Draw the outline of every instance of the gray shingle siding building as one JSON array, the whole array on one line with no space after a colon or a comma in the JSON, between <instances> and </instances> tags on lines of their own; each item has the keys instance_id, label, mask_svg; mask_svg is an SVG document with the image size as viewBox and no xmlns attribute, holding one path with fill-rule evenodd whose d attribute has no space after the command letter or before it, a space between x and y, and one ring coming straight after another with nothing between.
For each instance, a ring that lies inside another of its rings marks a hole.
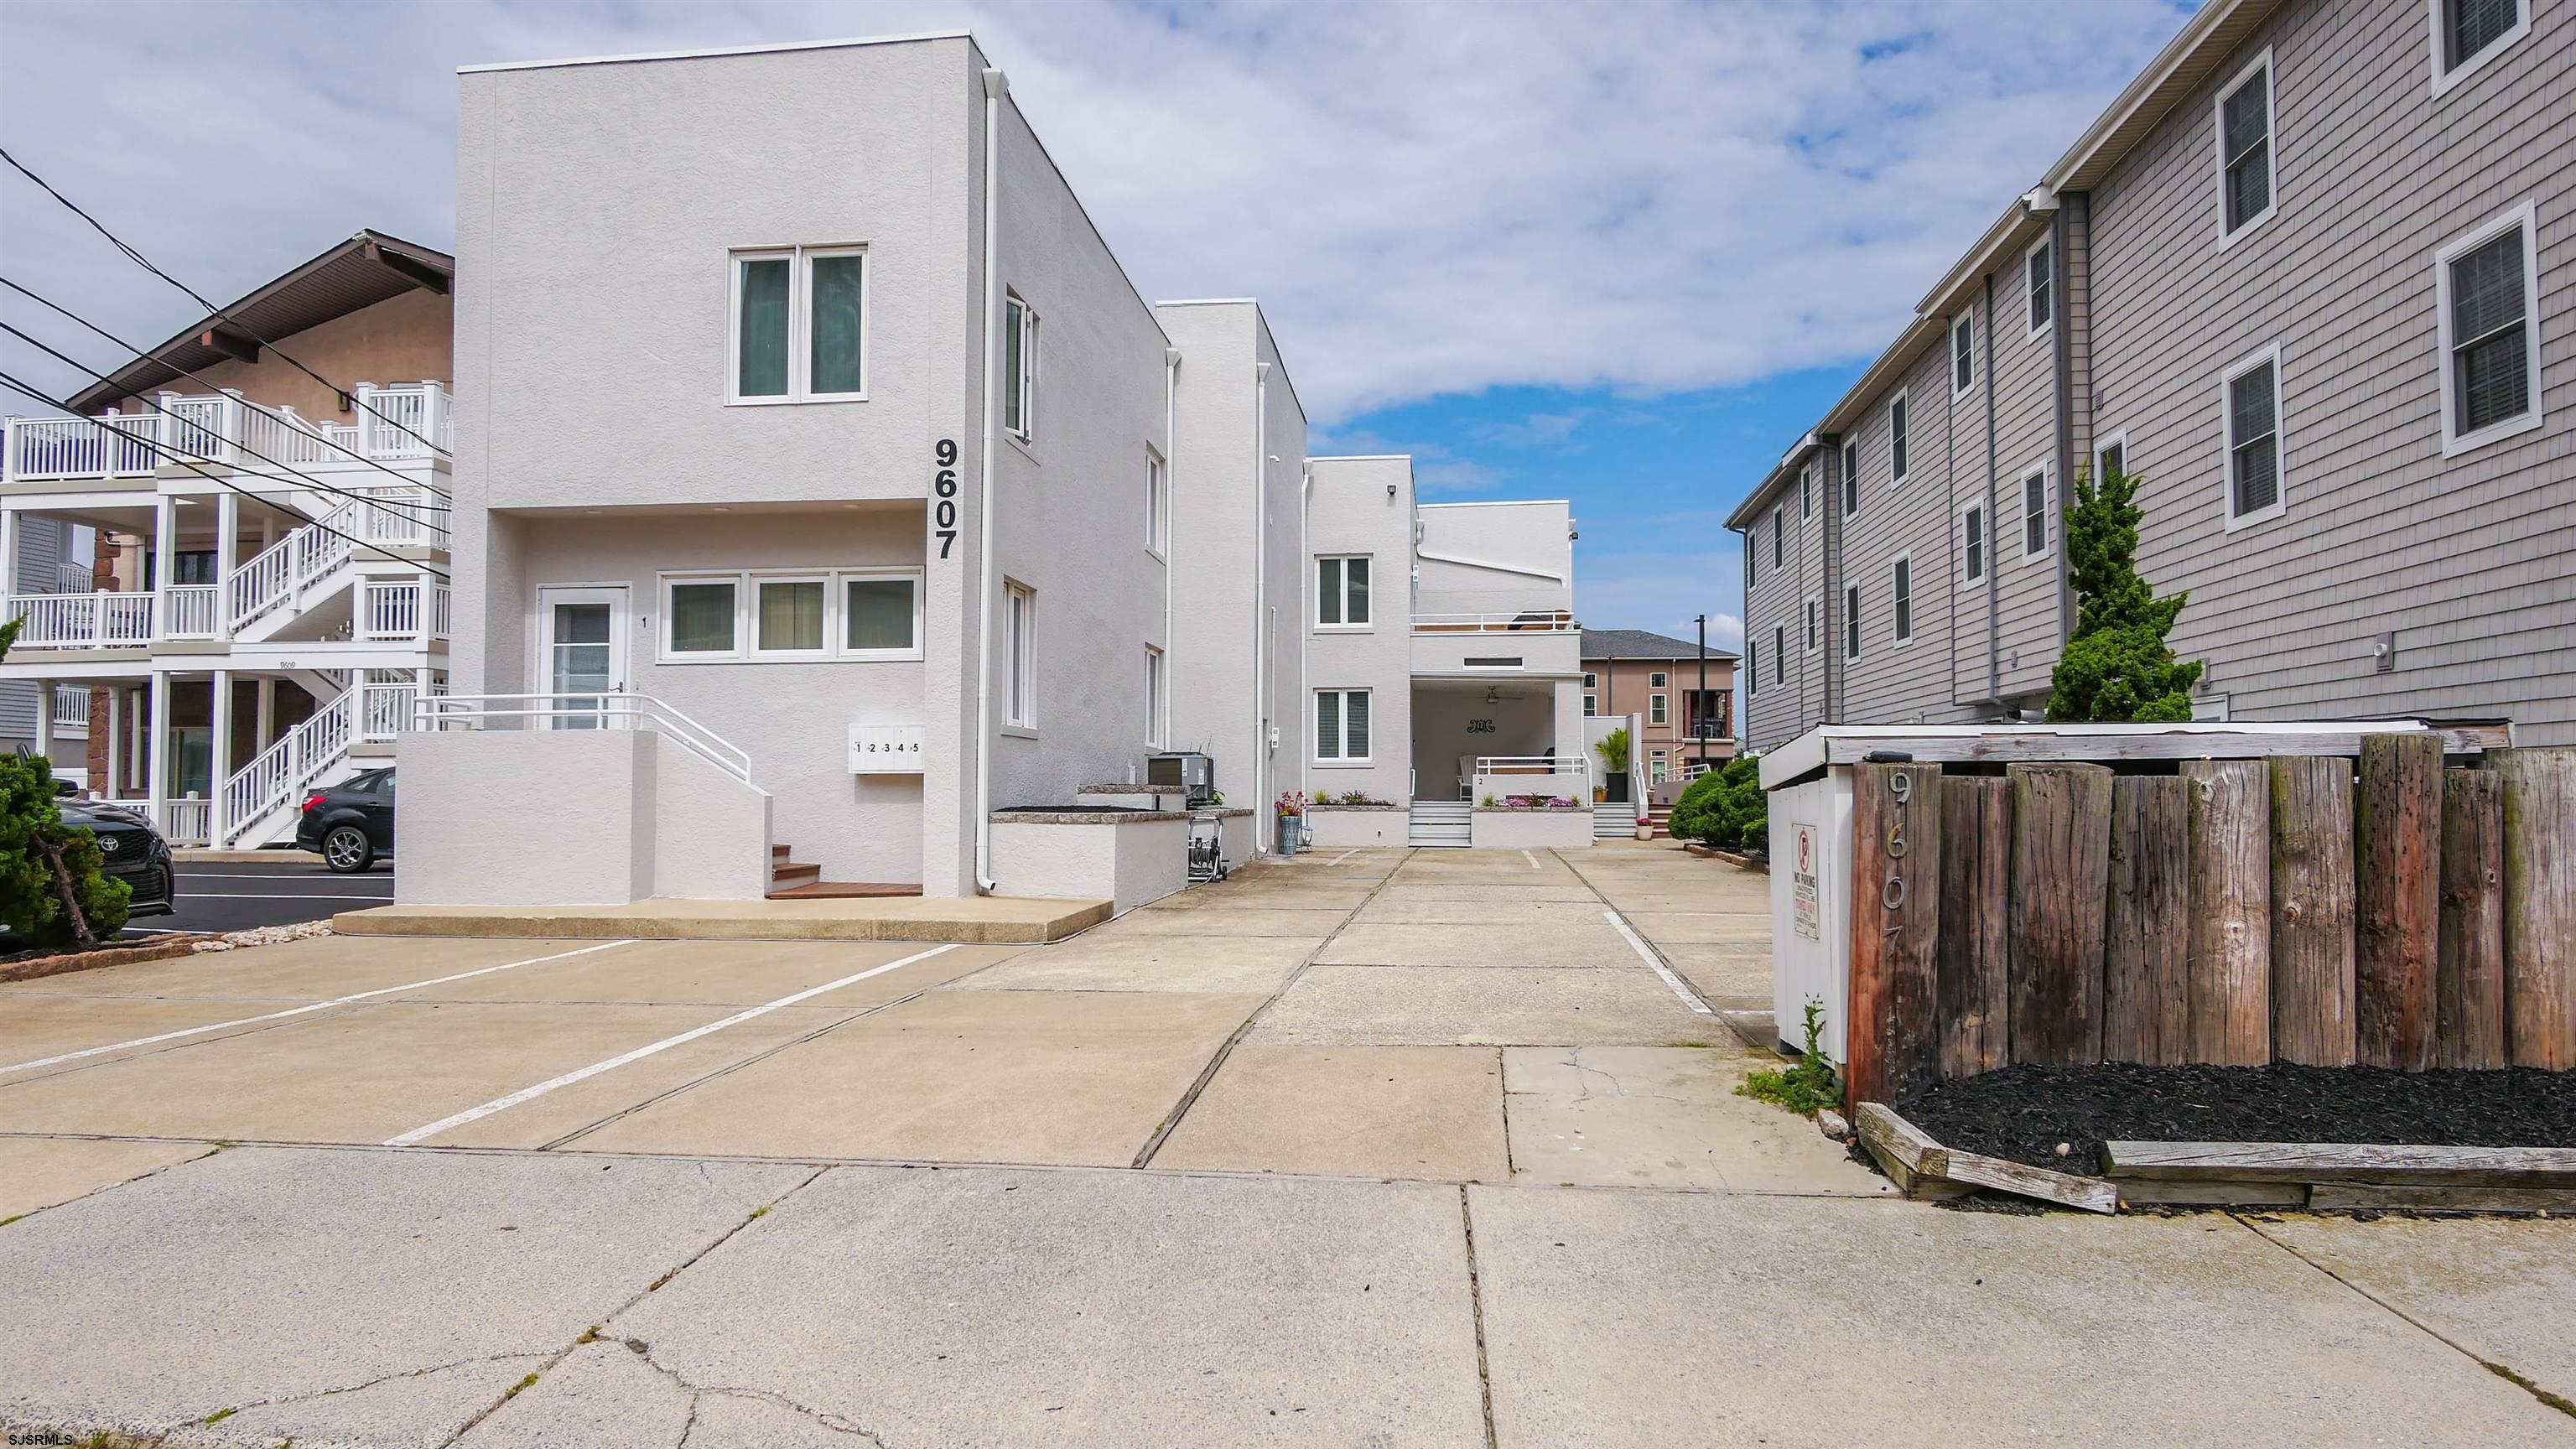
<instances>
[{"instance_id":1,"label":"gray shingle siding building","mask_svg":"<svg viewBox=\"0 0 2576 1449\"><path fill-rule=\"evenodd\" d=\"M2161 592L2190 592L2173 643L2210 667L2195 704L2208 716L2250 719L2408 714L2511 718L2524 744L2576 744L2576 221L2576 6L2539 0L2211 0L2090 129L1924 298L1908 328L1729 518L1747 544L1748 739L1766 748L1822 722L1964 722L2040 706L2073 610L2062 532L2072 482L2113 456L2142 483L2141 567Z\"/></svg>"}]
</instances>

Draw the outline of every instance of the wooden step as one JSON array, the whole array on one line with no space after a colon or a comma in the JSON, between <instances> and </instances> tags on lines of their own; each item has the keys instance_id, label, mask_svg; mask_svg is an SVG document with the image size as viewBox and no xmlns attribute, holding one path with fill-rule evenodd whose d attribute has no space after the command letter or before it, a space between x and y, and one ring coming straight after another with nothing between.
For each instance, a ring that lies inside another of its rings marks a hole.
<instances>
[{"instance_id":1,"label":"wooden step","mask_svg":"<svg viewBox=\"0 0 2576 1449\"><path fill-rule=\"evenodd\" d=\"M788 844L774 843L770 848L770 852L773 862L784 861L788 859L791 853L791 848Z\"/></svg>"},{"instance_id":2,"label":"wooden step","mask_svg":"<svg viewBox=\"0 0 2576 1449\"><path fill-rule=\"evenodd\" d=\"M825 882L817 880L789 888L773 888L768 894L769 899L832 899L918 897L922 893L918 883L848 882Z\"/></svg>"},{"instance_id":3,"label":"wooden step","mask_svg":"<svg viewBox=\"0 0 2576 1449\"><path fill-rule=\"evenodd\" d=\"M773 859L771 871L770 891L773 895L782 889L806 886L817 882L820 877L820 865L795 862L782 859Z\"/></svg>"}]
</instances>

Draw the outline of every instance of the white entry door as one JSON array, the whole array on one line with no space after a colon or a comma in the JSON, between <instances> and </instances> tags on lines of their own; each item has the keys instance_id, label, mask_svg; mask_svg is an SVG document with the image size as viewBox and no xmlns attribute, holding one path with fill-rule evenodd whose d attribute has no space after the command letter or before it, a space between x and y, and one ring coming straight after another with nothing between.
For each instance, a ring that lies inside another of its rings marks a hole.
<instances>
[{"instance_id":1,"label":"white entry door","mask_svg":"<svg viewBox=\"0 0 2576 1449\"><path fill-rule=\"evenodd\" d=\"M540 662L556 713L543 719L546 727L560 729L597 729L610 725L604 696L626 690L628 679L626 641L629 633L627 589L622 586L548 586L539 590Z\"/></svg>"}]
</instances>

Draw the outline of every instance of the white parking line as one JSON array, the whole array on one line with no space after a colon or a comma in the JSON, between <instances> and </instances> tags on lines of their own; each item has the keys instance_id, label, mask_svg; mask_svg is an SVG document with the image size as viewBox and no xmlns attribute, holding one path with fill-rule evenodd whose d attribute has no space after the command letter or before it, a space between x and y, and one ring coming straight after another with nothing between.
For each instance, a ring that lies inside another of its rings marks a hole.
<instances>
[{"instance_id":1,"label":"white parking line","mask_svg":"<svg viewBox=\"0 0 2576 1449\"><path fill-rule=\"evenodd\" d=\"M1340 855L1326 863L1328 867L1342 864L1356 854L1356 850L1347 850Z\"/></svg>"},{"instance_id":2,"label":"white parking line","mask_svg":"<svg viewBox=\"0 0 2576 1449\"><path fill-rule=\"evenodd\" d=\"M182 899L186 901L205 900L262 900L295 901L317 900L394 902L395 897L388 895L340 894L289 892L247 893L234 893L187 891Z\"/></svg>"},{"instance_id":3,"label":"white parking line","mask_svg":"<svg viewBox=\"0 0 2576 1449\"><path fill-rule=\"evenodd\" d=\"M548 955L479 968L445 976L328 999L277 1012L194 1027L0 1067L0 1074L48 1066L236 1027L289 1018L361 1000L447 983L518 967L582 955L635 943L631 937Z\"/></svg>"},{"instance_id":4,"label":"white parking line","mask_svg":"<svg viewBox=\"0 0 2576 1449\"><path fill-rule=\"evenodd\" d=\"M1525 849L1521 852L1532 870L1540 869L1540 864L1532 852Z\"/></svg>"},{"instance_id":5,"label":"white parking line","mask_svg":"<svg viewBox=\"0 0 2576 1449\"><path fill-rule=\"evenodd\" d=\"M542 1082L387 1139L382 1146L406 1146L494 1114L564 1087L834 990L957 949L954 943L940 946L792 994Z\"/></svg>"},{"instance_id":6,"label":"white parking line","mask_svg":"<svg viewBox=\"0 0 2576 1449\"><path fill-rule=\"evenodd\" d=\"M1604 910L1604 917L1646 963L1667 985L1686 1006L1697 1014L1714 1015L1713 1010L1692 990L1670 970L1615 910Z\"/></svg>"}]
</instances>

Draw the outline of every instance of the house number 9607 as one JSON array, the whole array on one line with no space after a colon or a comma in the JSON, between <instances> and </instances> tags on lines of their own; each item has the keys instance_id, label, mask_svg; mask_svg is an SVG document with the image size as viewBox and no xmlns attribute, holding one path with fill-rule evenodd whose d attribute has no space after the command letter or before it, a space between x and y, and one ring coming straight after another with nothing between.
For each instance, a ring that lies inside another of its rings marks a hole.
<instances>
[{"instance_id":1,"label":"house number 9607","mask_svg":"<svg viewBox=\"0 0 2576 1449\"><path fill-rule=\"evenodd\" d=\"M957 502L958 482L956 467L959 455L957 442L943 437L935 443L934 454L936 468L933 485L932 532L939 542L939 559L948 559L959 535Z\"/></svg>"}]
</instances>

